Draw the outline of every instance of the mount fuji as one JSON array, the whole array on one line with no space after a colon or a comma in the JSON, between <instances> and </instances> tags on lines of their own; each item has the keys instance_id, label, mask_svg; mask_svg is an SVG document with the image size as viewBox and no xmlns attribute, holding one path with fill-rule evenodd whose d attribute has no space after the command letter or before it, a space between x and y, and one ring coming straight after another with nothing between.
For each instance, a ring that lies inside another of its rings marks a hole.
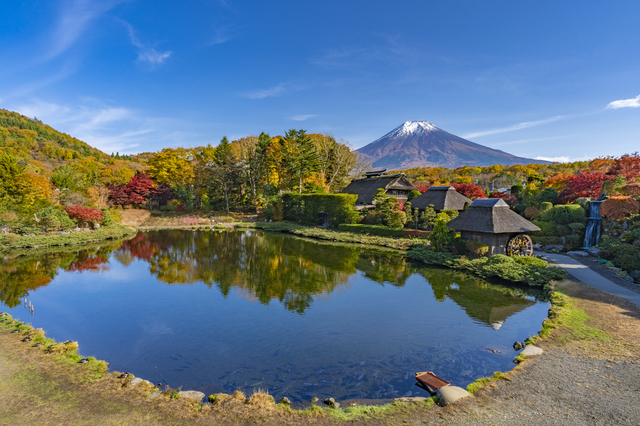
<instances>
[{"instance_id":1,"label":"mount fuji","mask_svg":"<svg viewBox=\"0 0 640 426\"><path fill-rule=\"evenodd\" d=\"M441 167L454 168L464 166L484 167L496 164L505 165L536 163L549 164L548 161L530 159L517 156L472 142L447 132L426 121L407 121L382 137L356 151L373 162L373 167L397 170L419 167Z\"/></svg>"}]
</instances>

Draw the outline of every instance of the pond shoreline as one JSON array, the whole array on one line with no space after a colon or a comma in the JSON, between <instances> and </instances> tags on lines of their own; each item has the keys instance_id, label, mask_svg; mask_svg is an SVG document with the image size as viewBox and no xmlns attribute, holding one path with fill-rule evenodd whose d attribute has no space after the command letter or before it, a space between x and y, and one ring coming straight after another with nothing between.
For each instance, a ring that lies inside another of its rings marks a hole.
<instances>
[{"instance_id":1,"label":"pond shoreline","mask_svg":"<svg viewBox=\"0 0 640 426\"><path fill-rule=\"evenodd\" d=\"M135 228L126 226L114 225L115 226L105 227L95 230L76 232L59 235L37 236L19 236L14 242L8 241L8 236L4 236L3 241L0 245L0 254L14 250L36 248L41 248L63 246L78 245L123 238L134 235L138 232Z\"/></svg>"}]
</instances>

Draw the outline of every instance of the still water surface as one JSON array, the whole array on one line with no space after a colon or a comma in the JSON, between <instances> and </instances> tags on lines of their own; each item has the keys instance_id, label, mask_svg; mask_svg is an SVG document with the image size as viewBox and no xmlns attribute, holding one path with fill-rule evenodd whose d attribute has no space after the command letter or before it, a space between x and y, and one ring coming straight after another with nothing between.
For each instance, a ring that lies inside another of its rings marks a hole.
<instances>
[{"instance_id":1,"label":"still water surface","mask_svg":"<svg viewBox=\"0 0 640 426\"><path fill-rule=\"evenodd\" d=\"M5 256L0 274L0 301L11 314L44 329L53 339L79 341L81 354L108 361L112 370L127 371L156 383L213 393L266 389L277 399L286 396L295 401L306 401L313 397L343 399L384 399L402 396L429 396L415 385L415 371L432 371L456 385L464 386L497 370L511 370L516 353L510 346L536 333L549 307L529 290L502 287L445 270L412 266L396 253L317 243L292 237L248 231L211 232L159 231L140 234L129 241L31 252L23 256ZM35 313L31 319L23 299L33 302Z\"/></svg>"}]
</instances>

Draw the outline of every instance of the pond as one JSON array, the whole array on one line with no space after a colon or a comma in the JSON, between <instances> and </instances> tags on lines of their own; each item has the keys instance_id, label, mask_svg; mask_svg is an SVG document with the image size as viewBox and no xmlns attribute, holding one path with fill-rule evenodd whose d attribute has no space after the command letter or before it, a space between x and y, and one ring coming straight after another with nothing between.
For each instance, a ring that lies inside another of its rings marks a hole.
<instances>
[{"instance_id":1,"label":"pond","mask_svg":"<svg viewBox=\"0 0 640 426\"><path fill-rule=\"evenodd\" d=\"M464 386L481 377L511 369L516 354L511 345L537 333L550 305L532 290L496 285L447 270L414 266L395 252L364 249L357 246L324 244L293 237L250 231L167 231L142 232L131 240L46 250L38 249L4 256L0 277L0 299L6 311L40 329L58 341L78 340L81 354L108 361L112 370L126 371L155 383L212 393L265 389L277 399L286 396L296 402L317 398L356 399L388 399L401 396L429 396L415 385L414 372L431 371L455 385ZM35 314L31 318L25 300L32 302Z\"/></svg>"}]
</instances>

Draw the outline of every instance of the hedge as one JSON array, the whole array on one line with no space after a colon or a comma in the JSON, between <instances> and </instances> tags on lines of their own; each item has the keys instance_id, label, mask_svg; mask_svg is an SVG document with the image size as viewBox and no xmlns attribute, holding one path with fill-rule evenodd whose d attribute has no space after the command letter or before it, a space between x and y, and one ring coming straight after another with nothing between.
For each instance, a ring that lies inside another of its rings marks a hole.
<instances>
[{"instance_id":1,"label":"hedge","mask_svg":"<svg viewBox=\"0 0 640 426\"><path fill-rule=\"evenodd\" d=\"M397 237L399 238L404 236L403 228L393 228L385 226L379 225L351 224L343 224L338 225L338 229L343 232L350 232L364 234L381 236L390 237Z\"/></svg>"},{"instance_id":2,"label":"hedge","mask_svg":"<svg viewBox=\"0 0 640 426\"><path fill-rule=\"evenodd\" d=\"M288 192L282 195L284 210L284 219L299 223L310 225L316 225L320 224L319 212L323 211L328 213L329 225L336 226L344 223L349 224L356 223L360 217L355 209L355 204L357 200L357 194L300 194Z\"/></svg>"},{"instance_id":3,"label":"hedge","mask_svg":"<svg viewBox=\"0 0 640 426\"><path fill-rule=\"evenodd\" d=\"M568 205L557 205L547 211L541 216L541 220L547 222L552 222L558 224L580 223L585 224L586 222L586 214L584 209L580 205L574 204Z\"/></svg>"}]
</instances>

